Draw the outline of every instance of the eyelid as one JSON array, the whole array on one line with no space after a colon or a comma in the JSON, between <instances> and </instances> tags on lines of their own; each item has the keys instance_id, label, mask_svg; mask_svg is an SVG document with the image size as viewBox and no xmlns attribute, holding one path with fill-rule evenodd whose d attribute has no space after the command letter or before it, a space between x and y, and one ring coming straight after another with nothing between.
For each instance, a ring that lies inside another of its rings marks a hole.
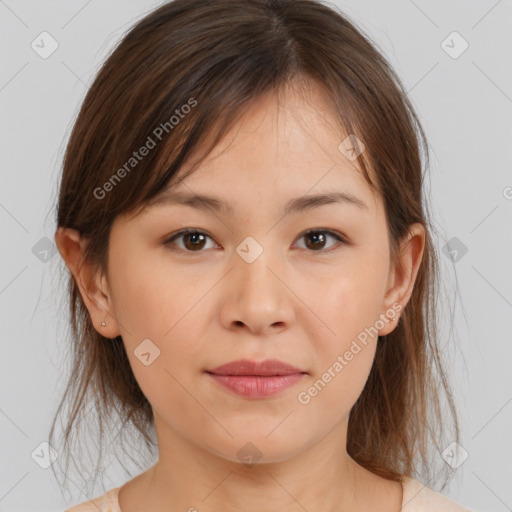
<instances>
[{"instance_id":1,"label":"eyelid","mask_svg":"<svg viewBox=\"0 0 512 512\"><path fill-rule=\"evenodd\" d=\"M311 233L324 233L330 236L338 241L338 243L326 249L321 249L317 251L312 250L306 251L315 254L327 254L332 251L337 249L341 245L349 245L349 242L346 236L336 230L325 228L320 227L318 228L311 228L301 233L297 238L297 241L301 239L305 236Z\"/></svg>"},{"instance_id":2,"label":"eyelid","mask_svg":"<svg viewBox=\"0 0 512 512\"><path fill-rule=\"evenodd\" d=\"M196 233L201 234L209 238L214 241L213 237L206 232L200 229L196 228L185 228L173 233L167 237L162 242L164 246L173 246L173 241L183 235L191 233ZM198 251L189 251L175 246L170 249L179 252L183 252L191 254L196 253L200 253L205 252L204 250Z\"/></svg>"},{"instance_id":3,"label":"eyelid","mask_svg":"<svg viewBox=\"0 0 512 512\"><path fill-rule=\"evenodd\" d=\"M329 228L325 228L319 227L321 228L311 228L301 233L298 237L298 238L302 237L311 233L319 232L326 233L333 236L335 238L336 238L342 242L348 244L349 242L347 237L342 233L336 230L334 230Z\"/></svg>"},{"instance_id":4,"label":"eyelid","mask_svg":"<svg viewBox=\"0 0 512 512\"><path fill-rule=\"evenodd\" d=\"M350 243L346 236L336 230L321 227L319 228L311 228L299 234L296 240L298 240L311 233L325 233L336 239L339 243L327 249L321 249L317 251L311 250L307 252L325 254L337 248L341 244L347 245ZM164 239L162 243L167 246L171 246L173 241L183 235L194 233L201 234L209 238L216 243L211 235L199 228L185 228L171 234L171 235ZM199 254L206 251L203 250L197 251L191 251L182 249L179 247L173 247L171 250L188 253L195 253Z\"/></svg>"}]
</instances>

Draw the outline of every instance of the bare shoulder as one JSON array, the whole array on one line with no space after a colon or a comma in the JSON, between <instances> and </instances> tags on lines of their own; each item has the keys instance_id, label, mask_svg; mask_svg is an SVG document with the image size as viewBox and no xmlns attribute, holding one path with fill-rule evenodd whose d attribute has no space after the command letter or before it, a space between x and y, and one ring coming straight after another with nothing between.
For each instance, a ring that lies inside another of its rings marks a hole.
<instances>
[{"instance_id":1,"label":"bare shoulder","mask_svg":"<svg viewBox=\"0 0 512 512\"><path fill-rule=\"evenodd\" d=\"M120 487L118 487L110 490L104 494L95 498L85 501L66 510L63 512L120 512L118 501L118 494Z\"/></svg>"},{"instance_id":2,"label":"bare shoulder","mask_svg":"<svg viewBox=\"0 0 512 512\"><path fill-rule=\"evenodd\" d=\"M466 508L440 493L432 489L415 479L408 477L404 477L403 490L403 502L401 512L477 512Z\"/></svg>"}]
</instances>

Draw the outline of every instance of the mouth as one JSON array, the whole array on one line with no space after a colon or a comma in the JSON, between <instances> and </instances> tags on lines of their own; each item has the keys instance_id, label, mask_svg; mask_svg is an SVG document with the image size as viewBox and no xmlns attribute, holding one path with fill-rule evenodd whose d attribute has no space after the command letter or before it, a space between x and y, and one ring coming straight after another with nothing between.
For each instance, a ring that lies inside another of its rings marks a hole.
<instances>
[{"instance_id":1,"label":"mouth","mask_svg":"<svg viewBox=\"0 0 512 512\"><path fill-rule=\"evenodd\" d=\"M303 378L305 374L299 373L284 375L262 376L222 375L213 374L207 372L215 381L226 389L238 395L253 398L262 398L275 395L295 385Z\"/></svg>"},{"instance_id":2,"label":"mouth","mask_svg":"<svg viewBox=\"0 0 512 512\"><path fill-rule=\"evenodd\" d=\"M275 395L296 384L308 373L298 368L278 360L267 360L260 362L245 359L234 361L210 370L205 370L208 375L225 389L238 395L250 398L263 398Z\"/></svg>"},{"instance_id":3,"label":"mouth","mask_svg":"<svg viewBox=\"0 0 512 512\"><path fill-rule=\"evenodd\" d=\"M239 359L217 367L211 370L207 370L207 373L218 375L243 376L260 376L264 377L277 376L283 376L295 374L305 374L306 372L289 364L276 359L268 359L260 362L247 359Z\"/></svg>"}]
</instances>

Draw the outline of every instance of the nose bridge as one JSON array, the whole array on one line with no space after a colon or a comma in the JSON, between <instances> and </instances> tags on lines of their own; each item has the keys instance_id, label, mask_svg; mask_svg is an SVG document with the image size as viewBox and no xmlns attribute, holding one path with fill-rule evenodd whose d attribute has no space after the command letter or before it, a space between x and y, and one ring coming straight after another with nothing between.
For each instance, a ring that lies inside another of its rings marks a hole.
<instances>
[{"instance_id":1,"label":"nose bridge","mask_svg":"<svg viewBox=\"0 0 512 512\"><path fill-rule=\"evenodd\" d=\"M229 299L223 305L223 320L231 325L243 323L252 331L262 331L272 326L288 324L292 317L292 305L285 286L277 276L283 273L280 256L273 250L268 238L265 246L252 237L247 237L237 247L233 257L234 268L231 275Z\"/></svg>"},{"instance_id":2,"label":"nose bridge","mask_svg":"<svg viewBox=\"0 0 512 512\"><path fill-rule=\"evenodd\" d=\"M244 239L236 248L235 263L235 273L238 275L240 291L251 293L255 291L262 293L272 292L272 295L279 292L277 289L280 284L273 272L279 272L278 257L270 241L271 236L267 236L263 242L263 236L258 237L260 241L259 243L254 237L250 236Z\"/></svg>"}]
</instances>

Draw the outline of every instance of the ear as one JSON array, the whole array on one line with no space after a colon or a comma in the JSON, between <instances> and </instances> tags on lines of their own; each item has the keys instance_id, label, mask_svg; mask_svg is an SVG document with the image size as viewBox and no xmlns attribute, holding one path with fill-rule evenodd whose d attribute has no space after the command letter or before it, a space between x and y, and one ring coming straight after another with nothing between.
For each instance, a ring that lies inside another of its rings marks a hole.
<instances>
[{"instance_id":1,"label":"ear","mask_svg":"<svg viewBox=\"0 0 512 512\"><path fill-rule=\"evenodd\" d=\"M58 227L54 239L61 256L77 281L81 295L88 310L93 324L98 333L107 338L114 338L120 334L109 295L106 278L93 271L90 265L84 263L85 249L89 240L80 235L75 229ZM103 321L106 325L102 326Z\"/></svg>"},{"instance_id":2,"label":"ear","mask_svg":"<svg viewBox=\"0 0 512 512\"><path fill-rule=\"evenodd\" d=\"M422 261L425 245L425 227L420 223L415 223L409 226L408 232L400 244L399 257L395 263L391 262L387 289L384 302L385 312L382 314L387 318L384 327L378 331L379 336L384 336L392 332L397 325L400 313L404 309L408 302L412 293L417 275ZM396 314L392 320L391 313L393 310Z\"/></svg>"}]
</instances>

